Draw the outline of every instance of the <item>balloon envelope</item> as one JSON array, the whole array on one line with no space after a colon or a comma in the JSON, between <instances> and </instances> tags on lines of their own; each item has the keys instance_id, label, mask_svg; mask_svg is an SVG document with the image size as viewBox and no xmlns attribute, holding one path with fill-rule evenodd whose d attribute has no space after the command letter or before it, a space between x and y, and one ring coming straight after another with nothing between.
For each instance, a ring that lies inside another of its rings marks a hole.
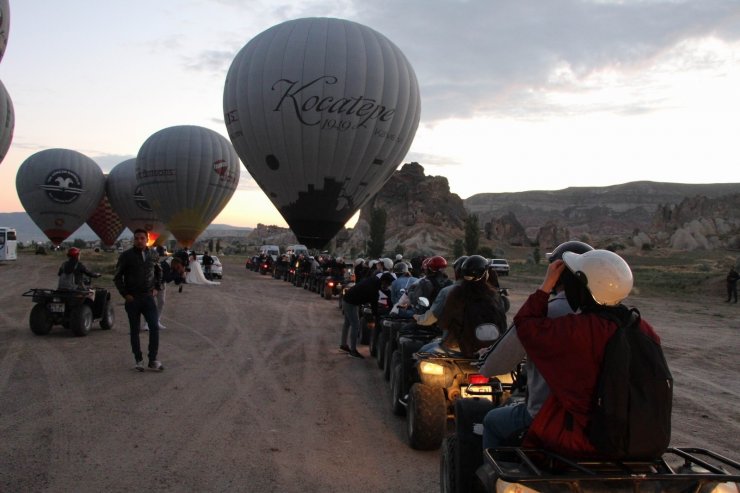
<instances>
[{"instance_id":1,"label":"balloon envelope","mask_svg":"<svg viewBox=\"0 0 740 493\"><path fill-rule=\"evenodd\" d=\"M31 155L20 165L16 178L16 187L20 201L31 218L55 245L59 244L85 223L99 203L104 193L105 178L99 166L91 159L76 151L65 149L48 149Z\"/></svg>"},{"instance_id":2,"label":"balloon envelope","mask_svg":"<svg viewBox=\"0 0 740 493\"><path fill-rule=\"evenodd\" d=\"M320 248L333 237L362 205L378 191L405 157L417 129L420 116L420 99L417 79L410 64L399 48L381 34L365 26L341 19L307 18L289 21L270 28L254 38L237 54L228 72L224 92L225 123L234 147L250 173L281 213L301 243Z\"/></svg>"},{"instance_id":3,"label":"balloon envelope","mask_svg":"<svg viewBox=\"0 0 740 493\"><path fill-rule=\"evenodd\" d=\"M154 243L169 236L166 227L153 210L146 199L141 188L136 179L136 159L130 159L120 163L113 168L106 179L106 194L114 211L118 214L123 224L133 232L137 229L143 229L149 232L149 242Z\"/></svg>"},{"instance_id":4,"label":"balloon envelope","mask_svg":"<svg viewBox=\"0 0 740 493\"><path fill-rule=\"evenodd\" d=\"M10 97L4 85L0 82L0 164L6 155L11 143L13 136L15 119L14 114L14 108Z\"/></svg>"},{"instance_id":5,"label":"balloon envelope","mask_svg":"<svg viewBox=\"0 0 740 493\"><path fill-rule=\"evenodd\" d=\"M181 244L188 248L228 203L238 184L240 171L239 158L228 140L216 132L206 128L195 126L175 126L158 131L148 138L139 150L136 161L136 176L150 205Z\"/></svg>"},{"instance_id":6,"label":"balloon envelope","mask_svg":"<svg viewBox=\"0 0 740 493\"><path fill-rule=\"evenodd\" d=\"M87 223L90 227L99 237L103 245L108 246L112 246L125 228L118 214L113 209L107 195L103 195L98 205L89 218L88 217Z\"/></svg>"},{"instance_id":7,"label":"balloon envelope","mask_svg":"<svg viewBox=\"0 0 740 493\"><path fill-rule=\"evenodd\" d=\"M0 60L2 60L5 51L7 46L9 33L10 13L9 4L9 0L0 0Z\"/></svg>"}]
</instances>

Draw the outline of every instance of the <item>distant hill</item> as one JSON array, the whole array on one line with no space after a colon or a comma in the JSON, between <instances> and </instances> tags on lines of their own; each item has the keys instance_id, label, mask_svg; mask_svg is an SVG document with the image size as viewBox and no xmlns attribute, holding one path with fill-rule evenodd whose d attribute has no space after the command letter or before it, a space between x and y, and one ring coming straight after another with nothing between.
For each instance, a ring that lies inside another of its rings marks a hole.
<instances>
[{"instance_id":1,"label":"distant hill","mask_svg":"<svg viewBox=\"0 0 740 493\"><path fill-rule=\"evenodd\" d=\"M47 242L48 238L44 234L25 212L15 212L11 213L0 213L0 226L8 227L16 229L17 235L20 242ZM210 224L199 239L207 239L212 237L225 236L246 236L254 228L244 227L238 227L225 224ZM93 241L99 238L90 228L86 223L69 237L70 241L78 238L88 241ZM119 238L127 238L132 236L132 233L126 228Z\"/></svg>"}]
</instances>

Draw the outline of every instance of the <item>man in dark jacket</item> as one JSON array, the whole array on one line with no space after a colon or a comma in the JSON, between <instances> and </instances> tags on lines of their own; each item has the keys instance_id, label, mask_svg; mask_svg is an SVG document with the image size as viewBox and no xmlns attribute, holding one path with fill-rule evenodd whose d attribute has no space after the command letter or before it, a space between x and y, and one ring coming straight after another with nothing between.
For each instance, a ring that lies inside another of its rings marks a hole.
<instances>
[{"instance_id":1,"label":"man in dark jacket","mask_svg":"<svg viewBox=\"0 0 740 493\"><path fill-rule=\"evenodd\" d=\"M114 282L119 292L125 299L125 309L129 318L131 347L136 361L135 370L144 371L143 356L141 351L139 335L140 329L139 321L143 314L149 328L148 365L149 369L160 371L164 369L162 363L157 360L159 341L159 333L158 314L155 298L161 286L161 268L159 268L159 256L156 251L147 247L148 237L147 230L137 229L134 233L134 246L121 254L118 260L114 277Z\"/></svg>"},{"instance_id":2,"label":"man in dark jacket","mask_svg":"<svg viewBox=\"0 0 740 493\"><path fill-rule=\"evenodd\" d=\"M395 278L389 273L384 273L379 277L373 275L363 280L348 290L344 295L342 302L342 307L345 318L340 343L340 350L348 352L350 356L361 359L364 357L356 350L357 339L359 331L359 307L366 303L370 304L374 315L377 315L378 307L379 290L387 291ZM349 333L349 347L347 344L347 337Z\"/></svg>"}]
</instances>

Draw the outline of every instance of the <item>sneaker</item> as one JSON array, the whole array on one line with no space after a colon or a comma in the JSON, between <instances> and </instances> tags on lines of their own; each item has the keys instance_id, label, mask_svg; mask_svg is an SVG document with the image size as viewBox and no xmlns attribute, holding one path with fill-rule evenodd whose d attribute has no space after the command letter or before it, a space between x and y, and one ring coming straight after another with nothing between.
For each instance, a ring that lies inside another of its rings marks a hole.
<instances>
[{"instance_id":1,"label":"sneaker","mask_svg":"<svg viewBox=\"0 0 740 493\"><path fill-rule=\"evenodd\" d=\"M164 325L160 322L158 325L159 330L167 329L166 328L166 326Z\"/></svg>"},{"instance_id":2,"label":"sneaker","mask_svg":"<svg viewBox=\"0 0 740 493\"><path fill-rule=\"evenodd\" d=\"M163 371L164 367L161 362L157 360L154 360L149 362L148 367L150 370L157 371Z\"/></svg>"},{"instance_id":3,"label":"sneaker","mask_svg":"<svg viewBox=\"0 0 740 493\"><path fill-rule=\"evenodd\" d=\"M344 345L340 345L339 348L342 351L348 353L350 352L350 348L345 344Z\"/></svg>"},{"instance_id":4,"label":"sneaker","mask_svg":"<svg viewBox=\"0 0 740 493\"><path fill-rule=\"evenodd\" d=\"M141 331L149 331L148 324L144 323L146 324L141 325L140 330Z\"/></svg>"},{"instance_id":5,"label":"sneaker","mask_svg":"<svg viewBox=\"0 0 740 493\"><path fill-rule=\"evenodd\" d=\"M138 360L137 362L136 360L135 370L142 372L145 371L143 360Z\"/></svg>"},{"instance_id":6,"label":"sneaker","mask_svg":"<svg viewBox=\"0 0 740 493\"><path fill-rule=\"evenodd\" d=\"M362 354L355 350L350 350L349 352L349 356L352 357L360 359L364 359L364 357Z\"/></svg>"}]
</instances>

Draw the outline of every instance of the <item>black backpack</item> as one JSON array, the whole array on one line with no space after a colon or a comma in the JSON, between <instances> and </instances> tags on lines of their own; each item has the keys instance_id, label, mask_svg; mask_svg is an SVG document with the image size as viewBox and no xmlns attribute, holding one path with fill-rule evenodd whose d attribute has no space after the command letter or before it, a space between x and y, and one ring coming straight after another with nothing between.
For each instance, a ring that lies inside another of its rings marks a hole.
<instances>
[{"instance_id":1,"label":"black backpack","mask_svg":"<svg viewBox=\"0 0 740 493\"><path fill-rule=\"evenodd\" d=\"M652 460L660 457L670 443L673 380L661 347L639 329L640 316L638 311L621 306L613 310L599 311L598 315L617 323L619 327L607 343L595 393L593 410L587 432L590 440L600 454L613 460L632 459Z\"/></svg>"}]
</instances>

